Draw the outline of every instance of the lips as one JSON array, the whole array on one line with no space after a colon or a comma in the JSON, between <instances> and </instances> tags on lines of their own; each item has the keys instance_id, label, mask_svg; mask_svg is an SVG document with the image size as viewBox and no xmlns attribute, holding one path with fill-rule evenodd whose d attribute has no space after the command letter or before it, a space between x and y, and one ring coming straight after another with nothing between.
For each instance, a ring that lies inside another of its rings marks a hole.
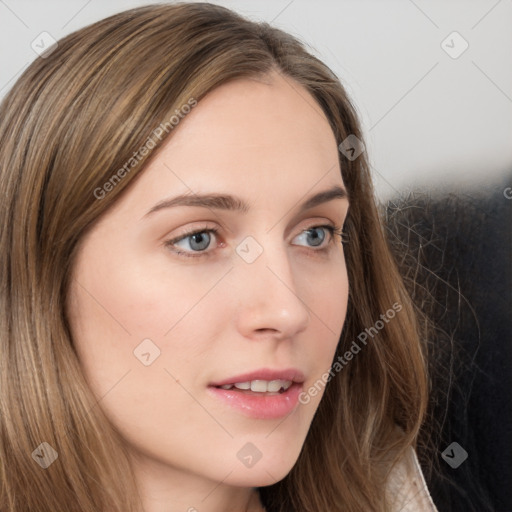
<instances>
[{"instance_id":1,"label":"lips","mask_svg":"<svg viewBox=\"0 0 512 512\"><path fill-rule=\"evenodd\" d=\"M233 385L236 383L247 382L259 380L264 381L276 381L274 380L290 381L293 383L302 384L305 380L304 374L299 370L295 368L291 368L279 370L274 370L265 368L254 371L234 376L211 383L210 386L217 387L228 385Z\"/></svg>"},{"instance_id":2,"label":"lips","mask_svg":"<svg viewBox=\"0 0 512 512\"><path fill-rule=\"evenodd\" d=\"M221 400L228 408L251 418L264 419L276 419L292 413L298 404L298 397L302 390L302 385L305 380L303 373L297 369L292 368L282 370L262 369L247 373L238 375L211 383L208 387L208 391L212 397ZM264 380L268 383L282 382L287 384L278 392L266 392L252 391L253 384L259 387ZM240 389L234 385L243 383L245 388L247 383L251 383L251 389Z\"/></svg>"}]
</instances>

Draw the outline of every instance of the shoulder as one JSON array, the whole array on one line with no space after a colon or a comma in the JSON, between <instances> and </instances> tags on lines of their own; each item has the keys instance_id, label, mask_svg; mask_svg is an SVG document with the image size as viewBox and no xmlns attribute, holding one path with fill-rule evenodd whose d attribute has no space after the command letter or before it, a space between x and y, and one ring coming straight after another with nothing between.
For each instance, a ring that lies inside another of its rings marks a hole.
<instances>
[{"instance_id":1,"label":"shoulder","mask_svg":"<svg viewBox=\"0 0 512 512\"><path fill-rule=\"evenodd\" d=\"M392 505L391 510L394 512L438 512L434 504L427 487L416 453L413 447L409 447L403 458L395 465L390 474L387 485L387 490Z\"/></svg>"}]
</instances>

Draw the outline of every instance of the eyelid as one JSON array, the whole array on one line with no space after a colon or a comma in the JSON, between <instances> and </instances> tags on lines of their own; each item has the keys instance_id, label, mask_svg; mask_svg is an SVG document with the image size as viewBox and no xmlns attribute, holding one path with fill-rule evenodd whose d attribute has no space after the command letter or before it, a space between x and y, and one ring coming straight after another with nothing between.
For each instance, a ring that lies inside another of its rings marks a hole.
<instances>
[{"instance_id":1,"label":"eyelid","mask_svg":"<svg viewBox=\"0 0 512 512\"><path fill-rule=\"evenodd\" d=\"M214 232L216 235L220 231L220 227L212 227L208 225L204 224L196 227L193 227L185 230L184 232L177 236L167 240L163 243L168 244L175 243L195 234L205 232Z\"/></svg>"},{"instance_id":2,"label":"eyelid","mask_svg":"<svg viewBox=\"0 0 512 512\"><path fill-rule=\"evenodd\" d=\"M317 228L323 228L329 231L330 238L328 242L319 248L312 246L307 247L299 245L298 247L302 247L309 250L314 253L322 253L330 250L334 244L336 235L340 236L342 243L347 243L346 234L343 230L343 223L339 225L333 221L319 220L300 230L293 238L295 238L312 229ZM184 232L180 235L164 242L165 246L171 248L177 243L196 234L205 233L214 233L216 238L220 230L218 227L211 227L203 225L196 228L192 228ZM190 257L207 257L212 256L216 249L208 250L209 247L203 251L182 251L172 248L171 250L181 256Z\"/></svg>"}]
</instances>

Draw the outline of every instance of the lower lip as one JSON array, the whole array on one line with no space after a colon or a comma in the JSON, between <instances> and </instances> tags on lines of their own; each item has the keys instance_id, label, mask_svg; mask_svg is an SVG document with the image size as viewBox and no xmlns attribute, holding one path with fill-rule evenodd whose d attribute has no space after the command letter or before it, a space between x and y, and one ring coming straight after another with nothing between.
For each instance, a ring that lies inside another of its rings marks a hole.
<instances>
[{"instance_id":1,"label":"lower lip","mask_svg":"<svg viewBox=\"0 0 512 512\"><path fill-rule=\"evenodd\" d=\"M226 403L249 417L261 419L271 419L280 418L289 414L293 411L298 402L298 398L302 390L302 384L295 383L283 393L273 395L263 394L259 395L247 394L233 388L228 390L211 386L207 387L212 394Z\"/></svg>"}]
</instances>

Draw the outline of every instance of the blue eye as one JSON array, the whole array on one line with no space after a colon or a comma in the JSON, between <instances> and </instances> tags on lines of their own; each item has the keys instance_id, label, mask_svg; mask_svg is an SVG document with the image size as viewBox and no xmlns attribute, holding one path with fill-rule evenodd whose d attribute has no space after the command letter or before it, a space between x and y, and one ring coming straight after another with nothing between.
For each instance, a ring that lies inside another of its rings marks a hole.
<instances>
[{"instance_id":1,"label":"blue eye","mask_svg":"<svg viewBox=\"0 0 512 512\"><path fill-rule=\"evenodd\" d=\"M178 238L168 241L165 245L172 248L176 247L178 243L187 242L190 248L190 251L180 251L173 249L177 254L194 257L202 254L192 255L186 253L191 252L204 252L210 244L211 240L211 233L217 234L218 229L210 228L202 228L202 229L186 233Z\"/></svg>"},{"instance_id":2,"label":"blue eye","mask_svg":"<svg viewBox=\"0 0 512 512\"><path fill-rule=\"evenodd\" d=\"M314 247L320 246L325 239L326 236L325 231L328 227L331 231L331 237L333 233L334 228L330 226L317 226L302 232L299 236L306 235L307 239L312 241L311 245ZM324 231L318 231L322 229ZM317 234L320 233L320 236Z\"/></svg>"},{"instance_id":3,"label":"blue eye","mask_svg":"<svg viewBox=\"0 0 512 512\"><path fill-rule=\"evenodd\" d=\"M211 236L210 231L203 231L197 232L189 235L180 241L189 239L189 245L193 251L204 251L209 245L211 240Z\"/></svg>"},{"instance_id":4,"label":"blue eye","mask_svg":"<svg viewBox=\"0 0 512 512\"><path fill-rule=\"evenodd\" d=\"M211 256L214 251L206 251L211 242L212 234L217 235L219 229L213 228L203 228L186 233L179 237L165 242L165 246L169 248L178 255L188 257ZM340 236L342 244L346 242L345 235L341 228L333 225L323 225L312 227L302 231L297 237L306 237L307 242L309 242L309 247L321 247L326 238L325 230L330 234L329 242L323 247L319 249L314 249L313 252L327 252L334 244L336 235ZM185 251L175 250L179 243L186 243L187 246Z\"/></svg>"}]
</instances>

